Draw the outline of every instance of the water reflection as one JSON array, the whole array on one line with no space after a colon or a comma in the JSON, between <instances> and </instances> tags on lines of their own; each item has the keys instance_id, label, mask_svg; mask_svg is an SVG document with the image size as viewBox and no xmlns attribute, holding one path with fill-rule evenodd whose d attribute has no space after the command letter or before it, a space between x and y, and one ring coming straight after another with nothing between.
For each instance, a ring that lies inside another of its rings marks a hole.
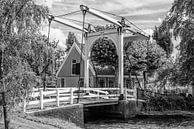
<instances>
[{"instance_id":1,"label":"water reflection","mask_svg":"<svg viewBox=\"0 0 194 129\"><path fill-rule=\"evenodd\" d=\"M175 116L177 117L168 117L158 118L160 117L154 118L136 118L128 120L112 119L106 119L100 118L96 119L92 119L86 122L86 129L194 129L194 118Z\"/></svg>"}]
</instances>

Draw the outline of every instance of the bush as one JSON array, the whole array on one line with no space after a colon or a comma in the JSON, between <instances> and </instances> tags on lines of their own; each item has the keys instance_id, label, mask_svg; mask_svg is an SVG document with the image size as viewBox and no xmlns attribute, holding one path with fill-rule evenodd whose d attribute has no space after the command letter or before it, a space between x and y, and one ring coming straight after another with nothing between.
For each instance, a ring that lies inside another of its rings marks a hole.
<instances>
[{"instance_id":1,"label":"bush","mask_svg":"<svg viewBox=\"0 0 194 129\"><path fill-rule=\"evenodd\" d=\"M185 110L186 108L186 102L184 98L185 97L180 96L176 95L178 96L166 96L158 95L160 96L151 97L149 98L148 103L148 108L152 110L160 111L169 110Z\"/></svg>"}]
</instances>

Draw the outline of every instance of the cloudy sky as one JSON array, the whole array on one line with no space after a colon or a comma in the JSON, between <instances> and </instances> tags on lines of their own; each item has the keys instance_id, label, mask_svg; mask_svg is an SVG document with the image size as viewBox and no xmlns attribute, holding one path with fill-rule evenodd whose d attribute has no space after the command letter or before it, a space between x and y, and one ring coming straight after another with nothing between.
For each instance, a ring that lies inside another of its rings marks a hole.
<instances>
[{"instance_id":1,"label":"cloudy sky","mask_svg":"<svg viewBox=\"0 0 194 129\"><path fill-rule=\"evenodd\" d=\"M42 4L49 7L50 13L54 15L58 15L65 14L71 12L80 10L79 6L82 4L86 5L89 7L100 10L112 13L121 16L123 16L144 30L148 30L154 28L154 26L156 26L160 25L167 12L170 8L172 4L173 0L36 0L37 4ZM60 40L60 44L63 48L65 45L65 40L67 35L69 31L74 32L75 32L78 38L80 38L80 32L68 27L53 22L52 24L51 33L51 40L55 39L56 40ZM86 21L95 25L103 24L107 24L108 23L95 17L87 14L86 17ZM64 17L77 20L81 21L82 17L82 16L81 12L71 15ZM48 27L46 26L49 26L45 24L42 28L42 33L47 34ZM119 20L119 19L115 17L112 18L115 18Z\"/></svg>"}]
</instances>

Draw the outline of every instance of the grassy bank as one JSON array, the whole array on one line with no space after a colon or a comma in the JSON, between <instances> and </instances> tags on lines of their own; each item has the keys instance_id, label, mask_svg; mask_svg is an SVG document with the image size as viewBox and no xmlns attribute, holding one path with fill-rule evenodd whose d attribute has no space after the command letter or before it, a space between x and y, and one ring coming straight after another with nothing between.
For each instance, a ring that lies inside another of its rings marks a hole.
<instances>
[{"instance_id":1,"label":"grassy bank","mask_svg":"<svg viewBox=\"0 0 194 129\"><path fill-rule=\"evenodd\" d=\"M10 115L10 129L81 129L81 128L76 126L75 124L64 120L53 118L46 117L48 118L42 117L38 117L32 116L21 114L14 114ZM1 119L0 124L0 129L4 129L4 126L3 119Z\"/></svg>"}]
</instances>

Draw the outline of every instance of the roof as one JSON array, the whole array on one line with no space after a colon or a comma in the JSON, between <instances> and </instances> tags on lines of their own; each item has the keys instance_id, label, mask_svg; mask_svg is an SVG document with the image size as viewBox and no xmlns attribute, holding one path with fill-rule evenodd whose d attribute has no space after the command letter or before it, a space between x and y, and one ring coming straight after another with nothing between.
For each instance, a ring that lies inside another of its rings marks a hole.
<instances>
[{"instance_id":1,"label":"roof","mask_svg":"<svg viewBox=\"0 0 194 129\"><path fill-rule=\"evenodd\" d=\"M82 54L86 55L85 54L85 44L75 42L75 44L79 47L80 51L82 49ZM81 48L81 47L82 47L83 48Z\"/></svg>"}]
</instances>

